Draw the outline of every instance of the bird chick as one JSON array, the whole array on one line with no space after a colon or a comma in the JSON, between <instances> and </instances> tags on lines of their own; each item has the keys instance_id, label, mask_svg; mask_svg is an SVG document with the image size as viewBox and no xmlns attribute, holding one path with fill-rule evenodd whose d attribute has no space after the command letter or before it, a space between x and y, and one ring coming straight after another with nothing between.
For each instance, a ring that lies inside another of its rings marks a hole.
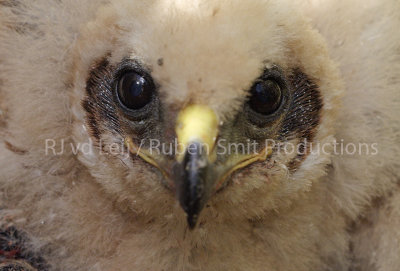
<instances>
[{"instance_id":1,"label":"bird chick","mask_svg":"<svg viewBox=\"0 0 400 271\"><path fill-rule=\"evenodd\" d=\"M0 192L0 229L10 224L25 235L22 249L26 255L38 255L46 263L39 267L28 257L14 256L2 268L57 270L309 270L397 270L400 237L396 230L400 224L398 182L399 126L399 35L397 31L400 6L394 1L276 1L250 0L140 1L114 0L4 1L0 2Z\"/></svg>"}]
</instances>

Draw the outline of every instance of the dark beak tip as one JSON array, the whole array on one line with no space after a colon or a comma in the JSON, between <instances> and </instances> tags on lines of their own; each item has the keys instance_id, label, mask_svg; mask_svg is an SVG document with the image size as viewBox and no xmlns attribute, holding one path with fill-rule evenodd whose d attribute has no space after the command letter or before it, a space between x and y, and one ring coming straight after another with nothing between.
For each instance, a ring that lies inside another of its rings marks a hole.
<instances>
[{"instance_id":1,"label":"dark beak tip","mask_svg":"<svg viewBox=\"0 0 400 271\"><path fill-rule=\"evenodd\" d=\"M197 215L189 215L188 213L187 218L187 220L188 226L190 230L194 230L196 226L198 217Z\"/></svg>"}]
</instances>

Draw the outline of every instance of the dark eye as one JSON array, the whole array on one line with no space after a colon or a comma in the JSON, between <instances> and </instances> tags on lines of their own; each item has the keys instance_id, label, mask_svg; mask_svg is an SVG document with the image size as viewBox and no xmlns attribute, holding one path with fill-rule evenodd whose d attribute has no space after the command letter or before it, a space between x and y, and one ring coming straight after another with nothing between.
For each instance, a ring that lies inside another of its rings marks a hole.
<instances>
[{"instance_id":1,"label":"dark eye","mask_svg":"<svg viewBox=\"0 0 400 271\"><path fill-rule=\"evenodd\" d=\"M152 82L145 77L135 72L129 72L124 74L123 74L118 83L117 90L118 97L120 101L123 105L129 109L136 110L142 108L146 105L151 102L154 90L154 86Z\"/></svg>"},{"instance_id":2,"label":"dark eye","mask_svg":"<svg viewBox=\"0 0 400 271\"><path fill-rule=\"evenodd\" d=\"M272 80L266 80L264 81L256 82L251 89L251 96L249 102L251 109L258 113L265 115L269 115L273 113L280 107L282 99L282 93L281 89L279 85L276 81Z\"/></svg>"}]
</instances>

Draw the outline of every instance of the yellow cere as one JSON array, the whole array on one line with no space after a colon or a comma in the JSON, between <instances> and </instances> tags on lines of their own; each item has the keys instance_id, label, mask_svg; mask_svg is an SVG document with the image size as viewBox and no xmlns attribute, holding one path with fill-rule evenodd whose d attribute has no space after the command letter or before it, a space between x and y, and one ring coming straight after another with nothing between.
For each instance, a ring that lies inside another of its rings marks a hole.
<instances>
[{"instance_id":1,"label":"yellow cere","mask_svg":"<svg viewBox=\"0 0 400 271\"><path fill-rule=\"evenodd\" d=\"M176 124L176 132L179 145L179 153L177 159L179 161L183 160L183 154L186 149L191 142L197 141L202 144L203 144L211 151L214 147L218 132L218 119L214 111L210 108L206 106L202 105L190 105L185 108L179 113Z\"/></svg>"}]
</instances>

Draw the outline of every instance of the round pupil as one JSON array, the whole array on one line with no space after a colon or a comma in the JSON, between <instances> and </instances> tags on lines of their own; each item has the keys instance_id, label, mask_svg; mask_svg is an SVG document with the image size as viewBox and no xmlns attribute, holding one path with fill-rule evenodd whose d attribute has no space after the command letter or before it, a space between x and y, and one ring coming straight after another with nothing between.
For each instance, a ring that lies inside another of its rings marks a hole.
<instances>
[{"instance_id":1,"label":"round pupil","mask_svg":"<svg viewBox=\"0 0 400 271\"><path fill-rule=\"evenodd\" d=\"M118 89L118 94L119 98L123 105L130 109L139 109L143 107L151 101L153 88L151 86L144 77L134 72L130 72L122 76L119 82Z\"/></svg>"},{"instance_id":2,"label":"round pupil","mask_svg":"<svg viewBox=\"0 0 400 271\"><path fill-rule=\"evenodd\" d=\"M257 112L266 115L274 113L279 107L281 103L282 95L281 90L278 84L274 81L270 80L265 81L256 83L251 90L252 95L249 102L252 109Z\"/></svg>"}]
</instances>

